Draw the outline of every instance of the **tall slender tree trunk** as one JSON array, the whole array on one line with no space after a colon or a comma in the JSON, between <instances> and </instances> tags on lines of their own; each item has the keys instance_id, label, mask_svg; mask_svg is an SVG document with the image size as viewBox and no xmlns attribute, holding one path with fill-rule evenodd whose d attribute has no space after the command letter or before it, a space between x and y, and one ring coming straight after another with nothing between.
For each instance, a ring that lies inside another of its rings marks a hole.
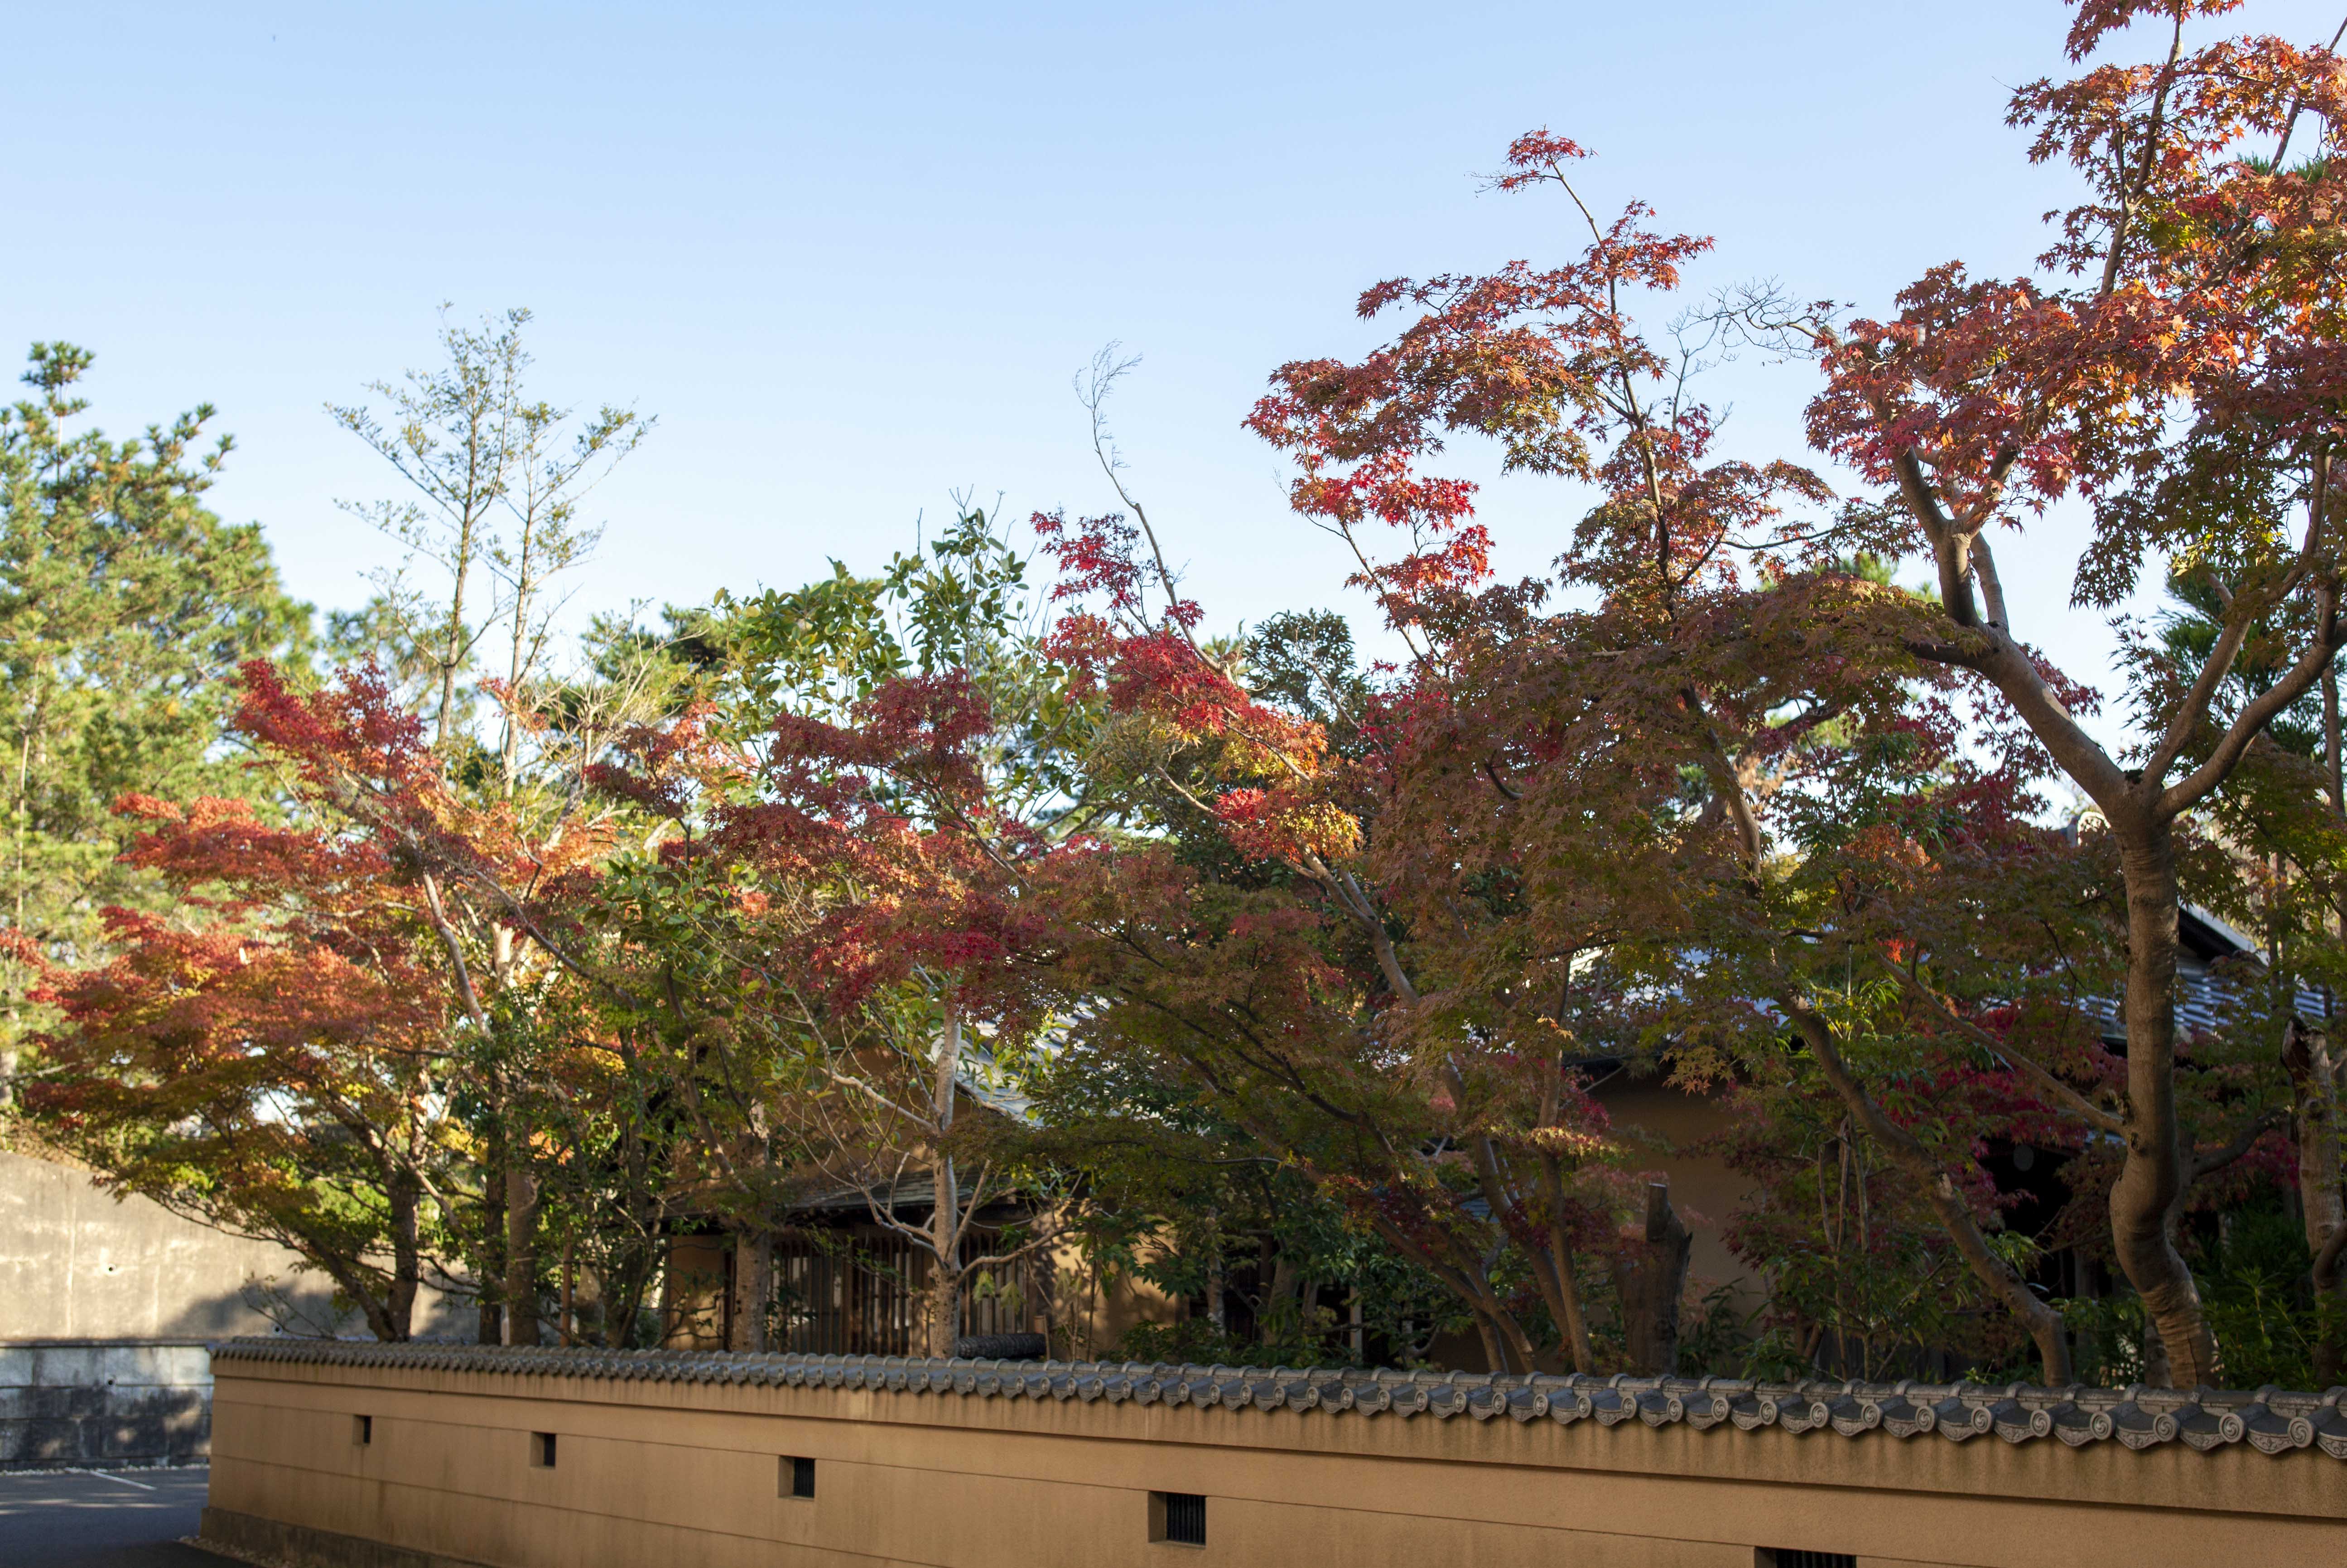
<instances>
[{"instance_id":1,"label":"tall slender tree trunk","mask_svg":"<svg viewBox=\"0 0 2347 1568\"><path fill-rule=\"evenodd\" d=\"M1481 1343L1489 1371L1499 1374L1504 1374L1512 1370L1503 1348L1502 1339L1495 1325L1487 1314L1479 1311L1475 1317L1476 1329Z\"/></svg>"},{"instance_id":2,"label":"tall slender tree trunk","mask_svg":"<svg viewBox=\"0 0 2347 1568\"><path fill-rule=\"evenodd\" d=\"M467 646L463 630L463 616L477 519L468 514L461 521L456 553L449 610L437 660L439 667L439 699L435 725L435 749L445 747L455 721L454 701L458 672L464 662Z\"/></svg>"},{"instance_id":3,"label":"tall slender tree trunk","mask_svg":"<svg viewBox=\"0 0 2347 1568\"><path fill-rule=\"evenodd\" d=\"M2326 793L2335 816L2347 817L2347 757L2342 757L2342 715L2338 679L2335 665L2325 667L2320 682L2324 727L2324 781Z\"/></svg>"},{"instance_id":4,"label":"tall slender tree trunk","mask_svg":"<svg viewBox=\"0 0 2347 1568\"><path fill-rule=\"evenodd\" d=\"M2293 1085L2294 1131L2300 1152L2299 1175L2304 1226L2312 1260L2309 1280L2323 1317L2313 1357L2314 1378L2319 1386L2334 1386L2347 1379L2347 1193L2341 1185L2347 1173L2337 1102L2340 1060L2332 1051L2327 1017L2323 1033L2303 1040L2294 1019L2283 1058ZM2343 752L2339 682L2335 664L2325 667L2321 684L2324 721L2326 794L2335 819L2347 823L2347 760ZM2340 938L2347 940L2347 899L2334 910Z\"/></svg>"},{"instance_id":5,"label":"tall slender tree trunk","mask_svg":"<svg viewBox=\"0 0 2347 1568\"><path fill-rule=\"evenodd\" d=\"M728 1349L748 1352L764 1352L769 1349L768 1314L774 1296L774 1234L768 1226L760 1221L744 1225L735 1233L731 1327Z\"/></svg>"},{"instance_id":6,"label":"tall slender tree trunk","mask_svg":"<svg viewBox=\"0 0 2347 1568\"><path fill-rule=\"evenodd\" d=\"M951 1262L934 1256L922 1299L927 1354L938 1357L951 1357L958 1334L961 1273Z\"/></svg>"},{"instance_id":7,"label":"tall slender tree trunk","mask_svg":"<svg viewBox=\"0 0 2347 1568\"><path fill-rule=\"evenodd\" d=\"M2282 1061L2293 1091L2293 1133L2298 1146L2298 1181L2306 1241L2313 1259L2311 1274L2321 1325L2313 1355L2315 1385L2324 1387L2339 1384L2347 1358L2347 1271L2342 1267L2341 1248L2347 1241L2347 1189L2342 1189L2336 1067L2326 1034L2305 1029L2293 1018L2286 1032Z\"/></svg>"},{"instance_id":8,"label":"tall slender tree trunk","mask_svg":"<svg viewBox=\"0 0 2347 1568\"><path fill-rule=\"evenodd\" d=\"M1543 1260L1538 1248L1532 1250L1535 1272L1563 1337L1567 1356L1575 1373L1589 1374L1596 1370L1594 1349L1576 1274L1575 1261L1566 1218L1563 1162L1551 1154L1541 1157L1543 1194L1549 1208L1546 1256Z\"/></svg>"},{"instance_id":9,"label":"tall slender tree trunk","mask_svg":"<svg viewBox=\"0 0 2347 1568\"><path fill-rule=\"evenodd\" d=\"M11 925L15 936L29 940L26 926L27 882L27 836L29 825L29 767L34 733L29 726L21 733L18 764L15 769L10 807L14 841ZM0 1112L13 1108L15 1100L15 1079L20 1063L23 1024L20 1005L28 984L25 964L13 958L3 961L10 981L5 1040L0 1040Z\"/></svg>"},{"instance_id":10,"label":"tall slender tree trunk","mask_svg":"<svg viewBox=\"0 0 2347 1568\"><path fill-rule=\"evenodd\" d=\"M504 1179L506 1207L505 1307L506 1344L530 1347L541 1343L537 1281L537 1239L539 1202L538 1185L526 1158L527 1135L509 1140L509 1161Z\"/></svg>"},{"instance_id":11,"label":"tall slender tree trunk","mask_svg":"<svg viewBox=\"0 0 2347 1568\"><path fill-rule=\"evenodd\" d=\"M558 1328L559 1342L566 1348L576 1343L576 1294L575 1244L566 1242L560 1266Z\"/></svg>"},{"instance_id":12,"label":"tall slender tree trunk","mask_svg":"<svg viewBox=\"0 0 2347 1568\"><path fill-rule=\"evenodd\" d=\"M412 1338L414 1312L421 1284L421 1259L418 1181L411 1171L404 1167L393 1170L385 1185L393 1255L393 1274L385 1305L385 1317L397 1341Z\"/></svg>"},{"instance_id":13,"label":"tall slender tree trunk","mask_svg":"<svg viewBox=\"0 0 2347 1568\"><path fill-rule=\"evenodd\" d=\"M2177 1110L2174 1083L2176 968L2178 947L2179 901L2171 825L2164 822L2122 829L2122 861L2127 892L2128 964L2123 1008L2127 1045L2127 1120L2125 1158L2108 1199L2115 1255L2143 1302L2147 1320L2159 1333L2174 1384L2188 1387L2217 1381L2216 1348L2192 1273L2176 1245L2176 1227L2190 1187L2189 1158Z\"/></svg>"},{"instance_id":14,"label":"tall slender tree trunk","mask_svg":"<svg viewBox=\"0 0 2347 1568\"><path fill-rule=\"evenodd\" d=\"M959 1256L961 1220L958 1174L948 1146L958 1096L958 1067L964 1046L964 1029L958 1007L948 1001L932 1084L931 1120L935 1134L931 1142L932 1210L929 1224L929 1249L933 1255L925 1304L926 1332L929 1356L950 1356L958 1334L962 1278Z\"/></svg>"},{"instance_id":15,"label":"tall slender tree trunk","mask_svg":"<svg viewBox=\"0 0 2347 1568\"><path fill-rule=\"evenodd\" d=\"M476 1264L478 1289L477 1342L486 1345L503 1343L506 1209L504 1172L506 1164L502 1107L493 1111L483 1153L481 1247Z\"/></svg>"},{"instance_id":16,"label":"tall slender tree trunk","mask_svg":"<svg viewBox=\"0 0 2347 1568\"><path fill-rule=\"evenodd\" d=\"M1265 1293L1263 1312L1258 1317L1257 1339L1266 1345L1273 1343L1282 1317L1289 1316L1290 1307L1296 1307L1296 1322L1300 1328L1302 1319L1300 1289L1302 1282L1299 1269L1285 1250L1275 1250L1274 1240L1266 1235L1262 1245L1269 1268L1259 1270L1258 1277L1269 1276Z\"/></svg>"}]
</instances>

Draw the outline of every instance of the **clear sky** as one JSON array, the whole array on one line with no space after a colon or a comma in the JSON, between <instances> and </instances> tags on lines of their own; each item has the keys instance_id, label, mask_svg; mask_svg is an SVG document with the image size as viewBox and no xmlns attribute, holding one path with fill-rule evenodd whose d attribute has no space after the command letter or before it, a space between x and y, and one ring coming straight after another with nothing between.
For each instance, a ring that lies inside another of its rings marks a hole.
<instances>
[{"instance_id":1,"label":"clear sky","mask_svg":"<svg viewBox=\"0 0 2347 1568\"><path fill-rule=\"evenodd\" d=\"M1377 278L1563 255L1574 229L1553 202L1476 194L1512 135L1542 125L1597 149L1588 192L1607 207L1641 196L1668 226L1717 237L1693 290L1772 274L1800 294L1879 306L1922 268L1961 255L1983 271L2014 270L2041 245L2038 215L2064 194L2001 121L2011 87L2059 70L2065 12L2049 0L1605 5L118 5L12 6L4 36L12 154L0 168L10 231L0 248L0 344L67 337L96 351L95 417L117 434L207 400L241 446L213 499L227 517L262 523L297 593L349 606L391 550L333 505L396 494L391 475L321 411L435 355L436 310L533 309L540 387L557 401L632 403L660 429L594 500L609 532L581 602L702 601L718 588L799 582L834 556L873 566L965 487L1015 508L1108 509L1070 377L1107 340L1145 356L1115 411L1135 483L1217 626L1345 598L1335 548L1285 509L1282 465L1239 425L1277 363L1368 345L1350 301ZM1735 446L1755 456L1797 450L1809 370L1746 361L1715 377ZM1512 571L1545 561L1583 500L1555 483L1509 483L1486 503ZM2093 680L2109 641L2096 621L2065 611L2065 576L2013 568L2023 628ZM2338 17L2303 0L2251 0L2249 25L2318 42Z\"/></svg>"}]
</instances>

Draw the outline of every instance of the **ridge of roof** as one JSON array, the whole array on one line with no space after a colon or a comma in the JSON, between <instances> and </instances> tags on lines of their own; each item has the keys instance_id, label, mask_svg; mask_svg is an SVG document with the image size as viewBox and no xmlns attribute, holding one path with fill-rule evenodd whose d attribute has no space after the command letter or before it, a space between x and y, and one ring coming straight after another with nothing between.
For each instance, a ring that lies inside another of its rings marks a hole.
<instances>
[{"instance_id":1,"label":"ridge of roof","mask_svg":"<svg viewBox=\"0 0 2347 1568\"><path fill-rule=\"evenodd\" d=\"M2260 943L2205 907L2187 901L2179 904L2180 923L2197 922L2210 935L2229 946L2235 953L2257 954L2260 949Z\"/></svg>"},{"instance_id":2,"label":"ridge of roof","mask_svg":"<svg viewBox=\"0 0 2347 1568\"><path fill-rule=\"evenodd\" d=\"M2272 1457L2311 1447L2347 1460L2347 1387L2317 1393L2263 1388L2253 1391L2132 1387L2123 1389L1955 1383L1765 1382L1742 1379L1267 1368L1130 1362L1010 1361L783 1353L507 1347L291 1338L233 1338L212 1345L214 1360L775 1387L814 1387L922 1395L1179 1405L1225 1411L1457 1417L1617 1426L1634 1419L1648 1427L1829 1430L1849 1440L1882 1432L1902 1440L1934 1433L1957 1443L1991 1433L2015 1446L2050 1437L2073 1450L2112 1440L2136 1451L2179 1441L2202 1453L2242 1442Z\"/></svg>"}]
</instances>

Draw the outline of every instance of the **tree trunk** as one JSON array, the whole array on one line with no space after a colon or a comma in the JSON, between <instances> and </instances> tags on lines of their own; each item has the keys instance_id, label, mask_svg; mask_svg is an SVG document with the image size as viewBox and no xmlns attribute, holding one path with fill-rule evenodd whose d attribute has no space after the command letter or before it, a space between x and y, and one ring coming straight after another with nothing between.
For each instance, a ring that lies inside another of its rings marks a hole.
<instances>
[{"instance_id":1,"label":"tree trunk","mask_svg":"<svg viewBox=\"0 0 2347 1568\"><path fill-rule=\"evenodd\" d=\"M773 1300L774 1234L762 1224L736 1231L728 1348L735 1351L764 1352L769 1349L768 1312Z\"/></svg>"},{"instance_id":2,"label":"tree trunk","mask_svg":"<svg viewBox=\"0 0 2347 1568\"><path fill-rule=\"evenodd\" d=\"M344 1298L354 1304L378 1341L388 1343L400 1342L409 1337L390 1316L387 1292L379 1296L374 1289L377 1280L365 1267L364 1260L339 1256L323 1253L313 1255L304 1247L304 1255L309 1255L341 1287Z\"/></svg>"},{"instance_id":3,"label":"tree trunk","mask_svg":"<svg viewBox=\"0 0 2347 1568\"><path fill-rule=\"evenodd\" d=\"M958 1335L961 1278L959 1250L961 1225L960 1201L955 1163L948 1149L958 1099L958 1064L964 1043L962 1019L957 1006L948 1000L932 1083L930 1114L935 1135L931 1147L932 1204L928 1242L933 1258L924 1307L929 1356L950 1357Z\"/></svg>"},{"instance_id":4,"label":"tree trunk","mask_svg":"<svg viewBox=\"0 0 2347 1568\"><path fill-rule=\"evenodd\" d=\"M2147 1319L2158 1331L2174 1386L2190 1387L2217 1381L2216 1349L2191 1271L2175 1245L2175 1228L2189 1189L2188 1168L2174 1091L2175 994L2179 910L2171 826L2160 823L2125 833L2122 857L2127 902L2128 968L2125 991L2128 1105L2125 1158L2109 1199L2115 1255L2145 1305Z\"/></svg>"},{"instance_id":5,"label":"tree trunk","mask_svg":"<svg viewBox=\"0 0 2347 1568\"><path fill-rule=\"evenodd\" d=\"M478 1292L477 1343L493 1346L503 1342L503 1314L500 1307L503 1292L506 1215L504 1169L505 1143L501 1132L502 1109L493 1105L490 1131L485 1142L481 1203L482 1212L480 1250L475 1265Z\"/></svg>"},{"instance_id":6,"label":"tree trunk","mask_svg":"<svg viewBox=\"0 0 2347 1568\"><path fill-rule=\"evenodd\" d=\"M2320 1388L2338 1384L2347 1358L2347 1299L2339 1249L2332 1244L2347 1227L2347 1190L2342 1189L2336 1070L2325 1034L2303 1028L2294 1017L2286 1030L2282 1061L2293 1090L2293 1132L2298 1148L2298 1180L2305 1235L2313 1262L2310 1276L2321 1321L2314 1355L2314 1382Z\"/></svg>"},{"instance_id":7,"label":"tree trunk","mask_svg":"<svg viewBox=\"0 0 2347 1568\"><path fill-rule=\"evenodd\" d=\"M1291 1257L1276 1247L1274 1239L1267 1236L1262 1239L1257 1277L1263 1290L1256 1327L1258 1343L1270 1346L1283 1327L1290 1326L1282 1320L1290 1318L1289 1307L1298 1299L1301 1276Z\"/></svg>"},{"instance_id":8,"label":"tree trunk","mask_svg":"<svg viewBox=\"0 0 2347 1568\"><path fill-rule=\"evenodd\" d=\"M412 1337L414 1310L421 1282L418 1184L413 1173L403 1168L395 1172L387 1184L387 1193L394 1268L385 1305L385 1317L395 1340L404 1342Z\"/></svg>"},{"instance_id":9,"label":"tree trunk","mask_svg":"<svg viewBox=\"0 0 2347 1568\"><path fill-rule=\"evenodd\" d=\"M1692 1238L1670 1203L1667 1180L1649 1182L1643 1245L1623 1255L1615 1269L1629 1368L1650 1377L1676 1374L1681 1302L1686 1287Z\"/></svg>"},{"instance_id":10,"label":"tree trunk","mask_svg":"<svg viewBox=\"0 0 2347 1568\"><path fill-rule=\"evenodd\" d=\"M1533 1248L1534 1272L1559 1329L1574 1372L1587 1375L1596 1371L1594 1349L1581 1297L1564 1208L1564 1173L1561 1159L1543 1155L1542 1162L1544 1197L1549 1208L1546 1260Z\"/></svg>"},{"instance_id":11,"label":"tree trunk","mask_svg":"<svg viewBox=\"0 0 2347 1568\"><path fill-rule=\"evenodd\" d=\"M567 1243L564 1248L560 1268L559 1302L558 1319L559 1343L566 1348L576 1343L576 1278L574 1263L575 1244Z\"/></svg>"},{"instance_id":12,"label":"tree trunk","mask_svg":"<svg viewBox=\"0 0 2347 1568\"><path fill-rule=\"evenodd\" d=\"M516 1158L509 1163L504 1179L506 1204L505 1311L506 1344L531 1347L540 1343L536 1250L539 1194L535 1176L518 1154L527 1145L527 1138L514 1140Z\"/></svg>"},{"instance_id":13,"label":"tree trunk","mask_svg":"<svg viewBox=\"0 0 2347 1568\"><path fill-rule=\"evenodd\" d=\"M2326 665L2321 678L2321 686L2324 727L2324 782L2326 794L2335 815L2347 819L2347 757L2343 757L2340 693L2335 665Z\"/></svg>"},{"instance_id":14,"label":"tree trunk","mask_svg":"<svg viewBox=\"0 0 2347 1568\"><path fill-rule=\"evenodd\" d=\"M481 1140L481 1253L474 1260L474 1276L481 1287L479 1344L498 1346L505 1342L505 1106L500 1104L493 1083L488 1117L488 1136Z\"/></svg>"},{"instance_id":15,"label":"tree trunk","mask_svg":"<svg viewBox=\"0 0 2347 1568\"><path fill-rule=\"evenodd\" d=\"M958 1310L961 1281L959 1270L949 1264L933 1259L928 1281L923 1295L923 1314L928 1356L951 1357L958 1336Z\"/></svg>"},{"instance_id":16,"label":"tree trunk","mask_svg":"<svg viewBox=\"0 0 2347 1568\"><path fill-rule=\"evenodd\" d=\"M2173 845L2173 810L2164 805L2165 778L2122 771L2048 691L2030 655L2006 634L2002 595L1985 570L1989 558L1975 535L1960 529L1942 509L1922 459L1911 450L1900 456L1901 481L1909 508L1933 546L1944 607L1954 626L1986 635L1987 653L1963 661L1994 684L2068 776L2096 800L2119 846L2127 907L2127 973L2124 999L2128 1101L2123 1166L2108 1199L2115 1255L2145 1304L2147 1322L2156 1327L2176 1381L2185 1387L2216 1380L2216 1348L2191 1272L2174 1244L2175 1225L2190 1185L2190 1151L2184 1143L2174 1101L2175 979L2180 901ZM1976 571L1991 599L1985 622L1980 615L1973 587ZM2326 588L2319 600L2327 623L2331 600Z\"/></svg>"},{"instance_id":17,"label":"tree trunk","mask_svg":"<svg viewBox=\"0 0 2347 1568\"><path fill-rule=\"evenodd\" d=\"M2308 1062L2309 1088L2323 1085L2321 1104L2327 1137L2321 1140L2329 1160L2329 1181L2321 1184L2328 1196L2332 1217L2328 1230L2318 1235L2316 1204L2305 1198L2310 1175L2305 1156L2310 1141L2302 1113L2294 1122L2301 1156L2300 1177L2304 1221L2312 1263L2310 1279L2321 1317L2312 1361L2317 1386L2336 1386L2347 1378L2347 1269L2342 1269L2340 1249L2347 1245L2347 1204L2340 1204L2342 1159L2337 1114L2338 1060L2330 1053L2327 1033L2316 1039L2322 1053ZM2347 758L2343 754L2339 683L2335 665L2326 665L2321 677L2325 743L2325 788L2335 818L2347 823ZM2293 1081L2294 1102L2302 1101L2305 1091L2297 1087L2301 1070L2288 1061L2292 1041L2285 1041L2285 1061ZM2341 932L2347 936L2347 900L2337 908Z\"/></svg>"},{"instance_id":18,"label":"tree trunk","mask_svg":"<svg viewBox=\"0 0 2347 1568\"><path fill-rule=\"evenodd\" d=\"M950 1157L939 1156L932 1163L934 1199L928 1231L930 1274L924 1292L923 1313L928 1356L951 1357L958 1331L962 1277L959 1264L959 1201L955 1165Z\"/></svg>"},{"instance_id":19,"label":"tree trunk","mask_svg":"<svg viewBox=\"0 0 2347 1568\"><path fill-rule=\"evenodd\" d=\"M1487 1314L1479 1311L1475 1317L1476 1328L1481 1342L1489 1371L1502 1375L1512 1370L1502 1347L1502 1339L1494 1324Z\"/></svg>"}]
</instances>

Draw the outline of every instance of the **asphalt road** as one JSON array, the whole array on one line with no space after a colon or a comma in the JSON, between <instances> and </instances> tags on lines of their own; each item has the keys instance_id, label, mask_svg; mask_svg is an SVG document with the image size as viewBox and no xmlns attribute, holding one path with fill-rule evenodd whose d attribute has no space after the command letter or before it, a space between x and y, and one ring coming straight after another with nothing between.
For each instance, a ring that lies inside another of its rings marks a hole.
<instances>
[{"instance_id":1,"label":"asphalt road","mask_svg":"<svg viewBox=\"0 0 2347 1568\"><path fill-rule=\"evenodd\" d=\"M208 1469L113 1472L46 1471L0 1473L0 1568L227 1568L226 1560L178 1543L180 1537L195 1533L207 1487Z\"/></svg>"}]
</instances>

